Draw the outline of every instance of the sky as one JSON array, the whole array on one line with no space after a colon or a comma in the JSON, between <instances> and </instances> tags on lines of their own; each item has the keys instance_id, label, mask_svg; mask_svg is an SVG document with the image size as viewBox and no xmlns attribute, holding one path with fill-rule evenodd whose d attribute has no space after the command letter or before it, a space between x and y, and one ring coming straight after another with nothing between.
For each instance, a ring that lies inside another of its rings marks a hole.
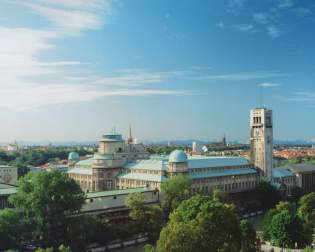
<instances>
[{"instance_id":1,"label":"sky","mask_svg":"<svg viewBox=\"0 0 315 252\"><path fill-rule=\"evenodd\" d=\"M200 1L138 0L0 0L0 141L93 141L99 139L101 135L114 129L126 135L131 124L135 137L142 140L185 139L218 140L225 134L228 140L249 141L249 110L255 107L266 106L274 111L274 136L280 140L299 139L308 140L315 139L315 37L314 33L315 15L315 2L299 0L216 0Z\"/></svg>"}]
</instances>

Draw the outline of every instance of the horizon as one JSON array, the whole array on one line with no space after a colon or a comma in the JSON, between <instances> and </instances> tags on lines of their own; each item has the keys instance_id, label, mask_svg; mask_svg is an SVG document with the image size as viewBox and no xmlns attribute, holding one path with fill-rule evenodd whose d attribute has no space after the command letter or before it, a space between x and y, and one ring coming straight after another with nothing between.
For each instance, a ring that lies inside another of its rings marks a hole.
<instances>
[{"instance_id":1,"label":"horizon","mask_svg":"<svg viewBox=\"0 0 315 252\"><path fill-rule=\"evenodd\" d=\"M307 1L288 0L264 1L230 0L200 1L198 5L188 1L170 3L165 0L157 2L141 0L136 2L119 0L70 0L51 0L5 1L0 4L0 72L0 115L2 119L0 135L0 142L27 141L41 142L96 141L113 127L126 136L130 123L136 137L144 141L156 141L196 139L220 139L225 135L229 141L247 142L249 138L249 112L251 108L263 106L273 110L275 139L315 141L314 122L315 96L314 75L315 37L312 32L315 21L315 4Z\"/></svg>"}]
</instances>

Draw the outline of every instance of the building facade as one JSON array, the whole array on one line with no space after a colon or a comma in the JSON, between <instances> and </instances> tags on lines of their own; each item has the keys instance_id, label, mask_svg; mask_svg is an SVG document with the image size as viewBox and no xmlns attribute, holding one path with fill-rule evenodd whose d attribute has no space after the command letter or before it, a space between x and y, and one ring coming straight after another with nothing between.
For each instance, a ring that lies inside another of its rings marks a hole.
<instances>
[{"instance_id":1,"label":"building facade","mask_svg":"<svg viewBox=\"0 0 315 252\"><path fill-rule=\"evenodd\" d=\"M0 183L6 184L9 185L17 185L18 179L18 171L17 167L10 166L6 165L0 165Z\"/></svg>"},{"instance_id":2,"label":"building facade","mask_svg":"<svg viewBox=\"0 0 315 252\"><path fill-rule=\"evenodd\" d=\"M259 108L251 110L250 115L250 142L251 156L250 154L251 161L255 166L260 169L262 176L268 181L272 181L273 157L273 125L272 110L264 108Z\"/></svg>"},{"instance_id":3,"label":"building facade","mask_svg":"<svg viewBox=\"0 0 315 252\"><path fill-rule=\"evenodd\" d=\"M259 174L253 165L247 159L240 157L215 157L192 155L188 156L183 150L175 150L168 156L150 156L141 144L135 144L129 138L126 143L120 134L114 133L110 133L103 136L99 143L98 152L88 159L79 161L78 155L69 155L69 163L72 167L68 172L69 176L75 180L84 192L93 192L120 189L126 189L144 187L154 189L160 189L161 183L178 174L182 174L190 176L193 182L192 191L209 192L216 188L232 193L244 191L252 189L256 186L259 180Z\"/></svg>"}]
</instances>

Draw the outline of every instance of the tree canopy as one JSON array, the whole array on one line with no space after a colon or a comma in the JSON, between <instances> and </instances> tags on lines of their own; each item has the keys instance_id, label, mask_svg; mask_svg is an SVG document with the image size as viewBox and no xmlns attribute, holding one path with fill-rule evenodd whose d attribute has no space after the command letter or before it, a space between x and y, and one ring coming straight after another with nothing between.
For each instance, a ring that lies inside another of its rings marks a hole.
<instances>
[{"instance_id":1,"label":"tree canopy","mask_svg":"<svg viewBox=\"0 0 315 252\"><path fill-rule=\"evenodd\" d=\"M233 205L226 204L207 196L196 195L187 200L183 201L175 211L171 215L166 227L162 229L156 248L157 252L177 252L205 251L209 252L226 251L232 252L240 251L241 245L240 227L239 222L234 210L235 210Z\"/></svg>"},{"instance_id":2,"label":"tree canopy","mask_svg":"<svg viewBox=\"0 0 315 252\"><path fill-rule=\"evenodd\" d=\"M21 214L23 219L28 226L33 228L28 232L32 231L34 235L38 234L41 239L49 245L58 245L64 242L67 238L69 227L72 221L69 217L80 210L84 201L84 195L79 186L70 178L65 174L56 171L52 172L29 173L20 180L17 194L10 197L10 200Z\"/></svg>"},{"instance_id":3,"label":"tree canopy","mask_svg":"<svg viewBox=\"0 0 315 252\"><path fill-rule=\"evenodd\" d=\"M301 219L307 224L311 226L313 228L315 228L315 193L313 192L306 195L305 195L300 199L299 204L298 214Z\"/></svg>"},{"instance_id":4,"label":"tree canopy","mask_svg":"<svg viewBox=\"0 0 315 252\"><path fill-rule=\"evenodd\" d=\"M163 206L165 207L168 212L172 212L179 204L189 196L190 188L192 183L192 179L190 177L183 175L180 174L173 177L161 185L161 192L164 193L165 198L163 202Z\"/></svg>"},{"instance_id":5,"label":"tree canopy","mask_svg":"<svg viewBox=\"0 0 315 252\"><path fill-rule=\"evenodd\" d=\"M158 237L163 224L163 215L162 210L159 206L155 205L150 206L145 204L145 199L143 194L139 193L134 193L129 195L126 201L126 204L130 210L130 214L129 215L131 219L135 222L137 228L136 232L145 233L147 232L149 236L150 242L155 242Z\"/></svg>"},{"instance_id":6,"label":"tree canopy","mask_svg":"<svg viewBox=\"0 0 315 252\"><path fill-rule=\"evenodd\" d=\"M0 211L0 251L4 251L10 249L18 249L20 244L19 237L20 226L19 225L19 217L17 213L13 210L9 209L5 209Z\"/></svg>"}]
</instances>

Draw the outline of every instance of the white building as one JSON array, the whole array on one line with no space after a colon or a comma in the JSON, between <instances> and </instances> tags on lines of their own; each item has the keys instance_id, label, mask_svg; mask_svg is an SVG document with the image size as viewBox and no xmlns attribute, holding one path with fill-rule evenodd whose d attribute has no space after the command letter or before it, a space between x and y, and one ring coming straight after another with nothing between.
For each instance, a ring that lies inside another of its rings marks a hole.
<instances>
[{"instance_id":1,"label":"white building","mask_svg":"<svg viewBox=\"0 0 315 252\"><path fill-rule=\"evenodd\" d=\"M17 167L10 166L6 165L0 165L0 183L10 185L17 185L18 179L18 171Z\"/></svg>"},{"instance_id":2,"label":"white building","mask_svg":"<svg viewBox=\"0 0 315 252\"><path fill-rule=\"evenodd\" d=\"M251 110L250 115L250 128L251 134L250 132L251 155L251 161L256 167L260 169L263 177L268 181L272 181L273 157L273 130L272 111L265 108L259 108Z\"/></svg>"}]
</instances>

